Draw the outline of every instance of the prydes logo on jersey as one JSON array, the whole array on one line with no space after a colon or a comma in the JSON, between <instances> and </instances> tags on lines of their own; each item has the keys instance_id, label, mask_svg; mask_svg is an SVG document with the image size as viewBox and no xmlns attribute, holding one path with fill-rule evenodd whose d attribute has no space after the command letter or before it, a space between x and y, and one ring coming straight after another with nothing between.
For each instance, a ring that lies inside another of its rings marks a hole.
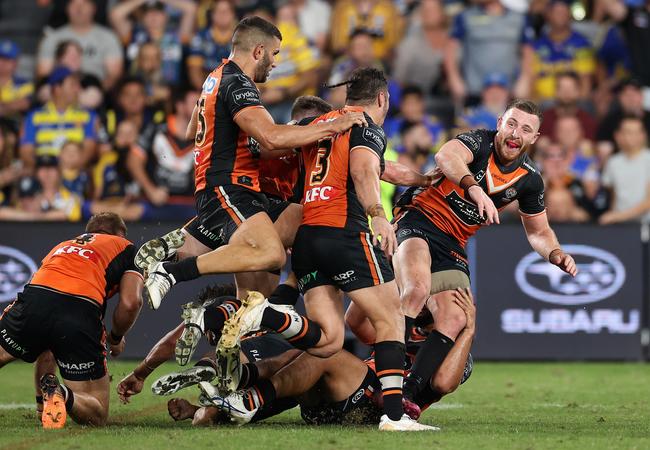
<instances>
[{"instance_id":1,"label":"prydes logo on jersey","mask_svg":"<svg viewBox=\"0 0 650 450\"><path fill-rule=\"evenodd\" d=\"M619 259L613 254L599 248L583 245L566 245L563 250L574 257L579 271L578 275L574 278L565 273L557 267L545 261L537 253L532 252L525 256L517 265L515 271L515 279L520 289L526 294L540 301L561 305L582 305L597 302L612 296L618 292L625 282L626 274L625 268Z\"/></svg>"},{"instance_id":2,"label":"prydes logo on jersey","mask_svg":"<svg viewBox=\"0 0 650 450\"><path fill-rule=\"evenodd\" d=\"M259 93L256 89L244 88L235 90L232 94L232 98L234 103L239 106L249 102L258 103L260 102Z\"/></svg>"},{"instance_id":3,"label":"prydes logo on jersey","mask_svg":"<svg viewBox=\"0 0 650 450\"><path fill-rule=\"evenodd\" d=\"M14 300L17 294L24 286L28 282L32 275L38 268L33 260L26 254L14 248L5 246L0 246L0 302L5 302Z\"/></svg>"},{"instance_id":4,"label":"prydes logo on jersey","mask_svg":"<svg viewBox=\"0 0 650 450\"><path fill-rule=\"evenodd\" d=\"M213 76L208 76L206 80L204 82L202 86L202 89L203 93L208 94L212 94L218 82L218 78L212 77Z\"/></svg>"},{"instance_id":5,"label":"prydes logo on jersey","mask_svg":"<svg viewBox=\"0 0 650 450\"><path fill-rule=\"evenodd\" d=\"M382 136L376 131L370 128L364 128L363 135L364 139L375 144L378 148L383 149L384 145L384 140Z\"/></svg>"}]
</instances>

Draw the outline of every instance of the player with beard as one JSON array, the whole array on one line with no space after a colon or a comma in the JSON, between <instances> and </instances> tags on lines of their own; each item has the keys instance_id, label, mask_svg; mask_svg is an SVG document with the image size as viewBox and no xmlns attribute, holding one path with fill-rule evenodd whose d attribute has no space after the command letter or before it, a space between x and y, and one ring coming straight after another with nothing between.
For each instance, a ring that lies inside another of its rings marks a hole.
<instances>
[{"instance_id":1,"label":"player with beard","mask_svg":"<svg viewBox=\"0 0 650 450\"><path fill-rule=\"evenodd\" d=\"M404 384L404 398L415 398L450 350L456 337L465 325L465 314L453 301L454 289L470 287L468 263L464 248L468 240L481 226L499 223L499 211L517 199L522 222L531 247L545 259L571 276L575 276L577 271L574 259L563 251L547 220L544 203L544 187L542 177L526 152L538 139L542 113L534 103L522 100L513 100L497 123L497 130L474 130L461 134L444 145L436 155L435 181L430 188L407 191L396 205L400 208L395 220L399 248L393 260L408 333L415 318L425 304L429 305L434 317L435 328L423 345ZM348 323L363 341L373 342L374 332L359 309L353 306L347 317Z\"/></svg>"},{"instance_id":2,"label":"player with beard","mask_svg":"<svg viewBox=\"0 0 650 450\"><path fill-rule=\"evenodd\" d=\"M262 152L296 148L345 131L355 125L368 125L362 113L352 112L332 121L301 127L275 124L268 112L261 104L259 92L254 83L264 83L275 64L275 57L279 53L282 36L274 25L258 17L248 17L238 24L233 35L231 55L205 79L199 101L193 112L188 131L195 139L195 173L197 217L184 227L145 244L136 255L136 265L147 270L144 295L151 307L157 310L162 299L175 283L195 279L202 275L214 273L236 273L279 269L284 265L285 253L281 240L268 215L268 200L261 194L259 184L259 159ZM163 262L180 250L187 255L196 255L177 262ZM276 152L278 158L283 152Z\"/></svg>"}]
</instances>

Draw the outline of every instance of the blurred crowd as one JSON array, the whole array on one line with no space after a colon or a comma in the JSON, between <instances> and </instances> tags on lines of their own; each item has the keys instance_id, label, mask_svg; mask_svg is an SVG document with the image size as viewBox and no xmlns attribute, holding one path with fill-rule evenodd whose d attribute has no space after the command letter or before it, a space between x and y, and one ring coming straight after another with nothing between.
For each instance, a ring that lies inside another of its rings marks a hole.
<instances>
[{"instance_id":1,"label":"blurred crowd","mask_svg":"<svg viewBox=\"0 0 650 450\"><path fill-rule=\"evenodd\" d=\"M342 81L357 67L378 66L390 76L391 110L384 127L390 142L386 157L422 171L433 169L435 153L447 139L470 128L493 128L510 97L535 99L545 110L540 137L531 152L544 176L549 219L556 222L598 222L603 224L650 219L650 16L650 0L38 0L1 0L0 5L0 220L80 220L102 209L117 212L128 220L184 220L193 216L193 144L183 136L206 75L230 54L230 36L239 19L251 13L275 22L284 37L278 62L268 82L259 86L263 101L277 122L288 122L292 102L300 95L315 93L338 107L345 101L345 87L326 88ZM400 194L400 188L382 186L387 204Z\"/></svg>"}]
</instances>

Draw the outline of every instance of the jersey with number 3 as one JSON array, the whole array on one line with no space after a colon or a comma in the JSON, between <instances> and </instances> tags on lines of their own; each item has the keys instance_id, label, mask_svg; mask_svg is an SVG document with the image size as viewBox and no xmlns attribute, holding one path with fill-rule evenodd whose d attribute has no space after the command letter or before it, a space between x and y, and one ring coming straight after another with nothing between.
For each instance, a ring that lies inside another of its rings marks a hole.
<instances>
[{"instance_id":1,"label":"jersey with number 3","mask_svg":"<svg viewBox=\"0 0 650 450\"><path fill-rule=\"evenodd\" d=\"M242 111L252 107L262 108L259 92L254 83L234 62L225 59L219 67L209 74L204 83L198 105L197 130L195 138L195 178L196 192L225 185L239 185L259 192L259 161L260 151L259 144L236 124L235 119Z\"/></svg>"},{"instance_id":2,"label":"jersey with number 3","mask_svg":"<svg viewBox=\"0 0 650 450\"><path fill-rule=\"evenodd\" d=\"M378 157L382 171L384 166L384 154L386 147L386 139L382 128L374 123L366 113L367 127L354 127L344 133L320 141L314 145L302 148L305 168L305 185L303 197L303 220L301 224L327 226L355 231L369 231L367 216L357 196L353 180L350 173L350 155L353 150L362 148L373 152ZM333 120L349 111L363 111L357 107L346 107L345 109L333 111L314 119L311 123Z\"/></svg>"}]
</instances>

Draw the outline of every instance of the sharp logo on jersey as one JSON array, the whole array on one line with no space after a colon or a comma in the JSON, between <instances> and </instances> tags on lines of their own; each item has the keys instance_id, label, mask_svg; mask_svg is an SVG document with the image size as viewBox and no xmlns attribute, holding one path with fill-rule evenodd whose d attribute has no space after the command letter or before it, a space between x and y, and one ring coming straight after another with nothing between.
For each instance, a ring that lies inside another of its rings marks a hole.
<instances>
[{"instance_id":1,"label":"sharp logo on jersey","mask_svg":"<svg viewBox=\"0 0 650 450\"><path fill-rule=\"evenodd\" d=\"M306 192L305 197L305 203L316 201L326 201L330 200L333 190L332 186L321 186L312 188Z\"/></svg>"},{"instance_id":2,"label":"sharp logo on jersey","mask_svg":"<svg viewBox=\"0 0 650 450\"><path fill-rule=\"evenodd\" d=\"M446 196L447 203L454 214L464 223L469 226L473 226L480 225L485 222L485 219L479 216L477 207L472 203L468 202L460 197L456 191L453 191Z\"/></svg>"},{"instance_id":3,"label":"sharp logo on jersey","mask_svg":"<svg viewBox=\"0 0 650 450\"><path fill-rule=\"evenodd\" d=\"M32 259L22 252L11 247L0 246L0 302L14 300L17 292L26 284L32 275L37 269L36 265Z\"/></svg>"},{"instance_id":4,"label":"sharp logo on jersey","mask_svg":"<svg viewBox=\"0 0 650 450\"><path fill-rule=\"evenodd\" d=\"M384 142L383 138L379 133L374 130L370 128L365 128L363 134L364 139L371 142L375 143L379 148L383 148L384 144Z\"/></svg>"},{"instance_id":5,"label":"sharp logo on jersey","mask_svg":"<svg viewBox=\"0 0 650 450\"><path fill-rule=\"evenodd\" d=\"M218 78L213 77L209 75L203 84L202 87L203 92L207 94L211 94L215 91L214 90L218 83Z\"/></svg>"},{"instance_id":6,"label":"sharp logo on jersey","mask_svg":"<svg viewBox=\"0 0 650 450\"><path fill-rule=\"evenodd\" d=\"M85 259L90 260L93 255L94 255L94 251L89 249L85 249L81 247L70 245L65 245L56 250L53 255L72 254L76 254Z\"/></svg>"},{"instance_id":7,"label":"sharp logo on jersey","mask_svg":"<svg viewBox=\"0 0 650 450\"><path fill-rule=\"evenodd\" d=\"M67 363L57 359L57 362L59 366L64 368L68 370L77 371L87 371L91 369L95 365L95 361L76 363Z\"/></svg>"},{"instance_id":8,"label":"sharp logo on jersey","mask_svg":"<svg viewBox=\"0 0 650 450\"><path fill-rule=\"evenodd\" d=\"M260 100L258 91L254 89L248 88L242 88L235 90L232 94L232 98L234 103L241 106L244 102L255 101L259 102Z\"/></svg>"}]
</instances>

